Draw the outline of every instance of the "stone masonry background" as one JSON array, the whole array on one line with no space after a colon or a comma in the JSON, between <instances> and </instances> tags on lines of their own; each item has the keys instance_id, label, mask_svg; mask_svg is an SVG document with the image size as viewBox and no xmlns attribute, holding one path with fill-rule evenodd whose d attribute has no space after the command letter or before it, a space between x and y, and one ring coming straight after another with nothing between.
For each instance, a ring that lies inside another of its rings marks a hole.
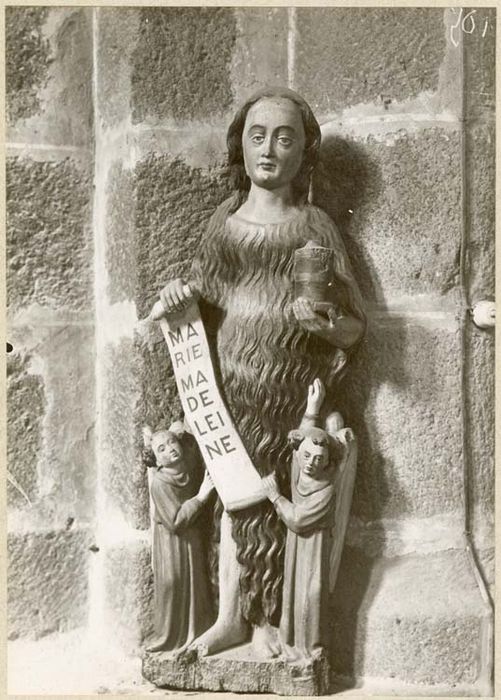
<instances>
[{"instance_id":1,"label":"stone masonry background","mask_svg":"<svg viewBox=\"0 0 501 700\"><path fill-rule=\"evenodd\" d=\"M331 614L335 670L340 679L403 693L419 688L445 694L490 693L492 622L490 603L494 580L494 336L469 322L466 307L494 294L495 108L495 9L479 9L469 15L437 8L6 8L8 341L14 346L7 360L8 420L8 632L14 663L13 677L34 693L37 651L81 633L94 650L114 648L120 660L135 659L151 627L151 577L147 481L141 457L141 427L178 417L180 408L164 342L159 332L139 333L137 320L146 316L166 280L186 273L210 214L229 192L225 164L225 133L236 107L260 84L286 84L306 97L323 127L322 163L315 180L315 199L338 223L366 302L371 327L348 375L340 401L346 421L360 437L360 456L349 531ZM119 665L107 671L105 691L121 686ZM475 557L468 553L464 531L471 534Z\"/></svg>"}]
</instances>

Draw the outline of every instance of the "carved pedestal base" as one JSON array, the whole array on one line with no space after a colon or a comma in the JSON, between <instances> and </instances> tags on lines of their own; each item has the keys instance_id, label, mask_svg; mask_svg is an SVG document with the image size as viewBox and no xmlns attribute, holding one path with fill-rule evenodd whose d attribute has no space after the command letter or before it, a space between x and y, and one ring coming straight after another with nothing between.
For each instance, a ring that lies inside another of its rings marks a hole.
<instances>
[{"instance_id":1,"label":"carved pedestal base","mask_svg":"<svg viewBox=\"0 0 501 700\"><path fill-rule=\"evenodd\" d=\"M174 689L248 693L274 693L280 695L303 696L314 696L328 694L330 687L330 671L327 659L323 657L315 660L306 667L287 662L281 659L257 660L250 656L250 644L215 655L197 658L194 654L176 656L167 652L145 653L142 662L142 675L156 686Z\"/></svg>"}]
</instances>

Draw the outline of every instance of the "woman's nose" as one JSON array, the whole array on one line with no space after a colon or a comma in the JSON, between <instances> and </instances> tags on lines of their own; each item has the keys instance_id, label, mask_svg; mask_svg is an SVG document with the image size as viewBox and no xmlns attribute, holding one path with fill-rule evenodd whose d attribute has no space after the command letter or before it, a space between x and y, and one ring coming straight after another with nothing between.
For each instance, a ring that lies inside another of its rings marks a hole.
<instances>
[{"instance_id":1,"label":"woman's nose","mask_svg":"<svg viewBox=\"0 0 501 700\"><path fill-rule=\"evenodd\" d=\"M267 156L268 155L273 155L274 152L273 139L271 135L270 136L266 138L263 142L263 155Z\"/></svg>"}]
</instances>

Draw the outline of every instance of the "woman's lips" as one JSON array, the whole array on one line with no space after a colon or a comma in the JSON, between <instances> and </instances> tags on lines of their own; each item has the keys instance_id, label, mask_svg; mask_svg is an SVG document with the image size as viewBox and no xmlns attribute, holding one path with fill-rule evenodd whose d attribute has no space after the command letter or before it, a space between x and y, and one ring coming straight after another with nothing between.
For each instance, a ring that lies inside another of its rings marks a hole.
<instances>
[{"instance_id":1,"label":"woman's lips","mask_svg":"<svg viewBox=\"0 0 501 700\"><path fill-rule=\"evenodd\" d=\"M265 170L274 170L276 166L274 163L258 163L259 167Z\"/></svg>"}]
</instances>

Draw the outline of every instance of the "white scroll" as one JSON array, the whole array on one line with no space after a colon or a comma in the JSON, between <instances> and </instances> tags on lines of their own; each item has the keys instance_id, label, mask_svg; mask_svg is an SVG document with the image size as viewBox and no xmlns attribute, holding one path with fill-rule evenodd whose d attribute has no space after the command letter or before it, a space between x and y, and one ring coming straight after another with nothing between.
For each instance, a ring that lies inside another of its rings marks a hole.
<instances>
[{"instance_id":1,"label":"white scroll","mask_svg":"<svg viewBox=\"0 0 501 700\"><path fill-rule=\"evenodd\" d=\"M229 511L245 508L266 499L260 477L249 457L218 390L205 331L197 303L193 302L184 312L159 320L171 357L177 386L186 419L198 444L208 470L225 509Z\"/></svg>"}]
</instances>

